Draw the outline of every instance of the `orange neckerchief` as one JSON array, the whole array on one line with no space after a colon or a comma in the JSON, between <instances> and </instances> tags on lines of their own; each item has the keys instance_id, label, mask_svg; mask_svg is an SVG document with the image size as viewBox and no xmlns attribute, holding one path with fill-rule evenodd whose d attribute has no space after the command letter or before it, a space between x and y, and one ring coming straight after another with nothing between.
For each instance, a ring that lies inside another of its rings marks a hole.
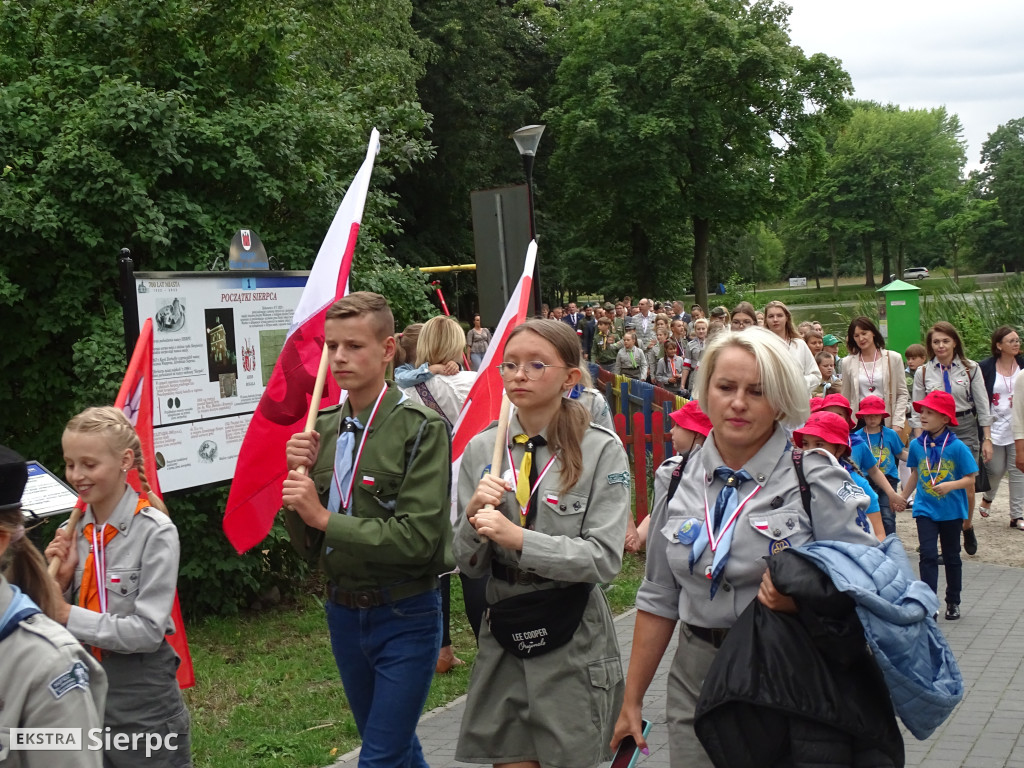
<instances>
[{"instance_id":1,"label":"orange neckerchief","mask_svg":"<svg viewBox=\"0 0 1024 768\"><path fill-rule=\"evenodd\" d=\"M100 593L100 586L97 581L95 563L95 554L90 543L90 550L84 565L79 597L79 606L95 612L101 612ZM118 534L117 527L112 525L105 525L103 529L101 547L105 550L110 541ZM93 540L94 523L89 523L84 526L82 534L89 543ZM137 515L142 509L151 506L147 498L140 496L135 510L133 514ZM94 646L90 649L97 660L102 660L102 650Z\"/></svg>"}]
</instances>

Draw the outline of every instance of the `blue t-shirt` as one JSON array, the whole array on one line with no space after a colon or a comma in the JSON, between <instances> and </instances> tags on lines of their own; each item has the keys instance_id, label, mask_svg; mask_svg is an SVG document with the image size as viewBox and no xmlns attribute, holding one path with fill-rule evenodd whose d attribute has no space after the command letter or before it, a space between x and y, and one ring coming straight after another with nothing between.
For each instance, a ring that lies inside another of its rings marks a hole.
<instances>
[{"instance_id":1,"label":"blue t-shirt","mask_svg":"<svg viewBox=\"0 0 1024 768\"><path fill-rule=\"evenodd\" d=\"M851 447L850 458L857 468L866 477L869 470L877 464L876 458L867 442L862 437L855 439L851 439ZM854 435L859 434L855 432Z\"/></svg>"},{"instance_id":2,"label":"blue t-shirt","mask_svg":"<svg viewBox=\"0 0 1024 768\"><path fill-rule=\"evenodd\" d=\"M979 470L971 449L947 429L935 438L926 432L909 443L908 467L917 470L918 476L912 516L926 516L936 521L967 519L968 511L966 489L957 489L942 497L933 490L933 485L948 481L956 481Z\"/></svg>"},{"instance_id":3,"label":"blue t-shirt","mask_svg":"<svg viewBox=\"0 0 1024 768\"><path fill-rule=\"evenodd\" d=\"M902 453L904 446L901 438L895 431L883 425L880 433L870 434L865 429L857 430L853 435L860 435L868 445L877 463L883 474L889 477L897 477L898 472L897 463L897 457Z\"/></svg>"}]
</instances>

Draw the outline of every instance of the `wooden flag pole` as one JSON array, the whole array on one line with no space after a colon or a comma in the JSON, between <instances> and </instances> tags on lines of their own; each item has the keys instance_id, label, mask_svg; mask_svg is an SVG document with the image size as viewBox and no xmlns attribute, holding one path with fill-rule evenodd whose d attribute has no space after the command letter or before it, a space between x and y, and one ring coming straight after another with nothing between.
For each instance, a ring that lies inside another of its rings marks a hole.
<instances>
[{"instance_id":1,"label":"wooden flag pole","mask_svg":"<svg viewBox=\"0 0 1024 768\"><path fill-rule=\"evenodd\" d=\"M68 521L67 527L71 540L71 546L75 546L75 532L79 521L82 515L82 509L76 506L72 511ZM48 572L51 577L56 578L57 573L62 562L62 559L58 557L53 557L48 564Z\"/></svg>"},{"instance_id":2,"label":"wooden flag pole","mask_svg":"<svg viewBox=\"0 0 1024 768\"><path fill-rule=\"evenodd\" d=\"M504 449L506 445L506 436L510 415L511 402L503 388L502 395L502 402L492 455L490 474L494 477L501 478L501 469ZM494 510L494 505L486 504L484 510Z\"/></svg>"},{"instance_id":3,"label":"wooden flag pole","mask_svg":"<svg viewBox=\"0 0 1024 768\"><path fill-rule=\"evenodd\" d=\"M309 432L313 430L316 421L329 367L329 354L325 339L309 409L304 427L304 432ZM301 466L296 470L302 474L308 474L308 468L305 466Z\"/></svg>"}]
</instances>

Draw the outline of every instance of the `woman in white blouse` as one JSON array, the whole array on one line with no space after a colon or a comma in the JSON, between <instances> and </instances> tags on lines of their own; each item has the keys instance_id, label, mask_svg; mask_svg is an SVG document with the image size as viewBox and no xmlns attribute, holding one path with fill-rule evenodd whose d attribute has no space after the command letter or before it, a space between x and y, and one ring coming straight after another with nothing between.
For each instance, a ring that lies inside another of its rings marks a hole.
<instances>
[{"instance_id":1,"label":"woman in white blouse","mask_svg":"<svg viewBox=\"0 0 1024 768\"><path fill-rule=\"evenodd\" d=\"M765 311L765 327L777 335L786 343L806 382L808 395L821 381L820 373L814 358L806 344L797 332L792 319L792 314L783 302L777 301L771 301L766 304Z\"/></svg>"},{"instance_id":2,"label":"woman in white blouse","mask_svg":"<svg viewBox=\"0 0 1024 768\"><path fill-rule=\"evenodd\" d=\"M897 352L885 349L885 341L876 325L867 317L862 316L854 319L849 325L846 342L850 354L841 360L841 392L855 409L863 398L872 395L880 397L885 401L886 410L892 415L885 420L885 425L898 432L904 431L909 400L909 395L902 356Z\"/></svg>"},{"instance_id":3,"label":"woman in white blouse","mask_svg":"<svg viewBox=\"0 0 1024 768\"><path fill-rule=\"evenodd\" d=\"M1014 387L1024 365L1024 357L1020 353L1020 335L1012 326L1002 325L994 331L991 338L991 357L981 360L978 364L987 390L992 418L991 432L993 447L993 456L987 467L991 488L984 495L980 505L980 513L984 518L989 516L989 509L1004 475L1008 476L1010 495L1010 528L1024 530L1024 474L1017 467L1017 455L1012 424L1012 411L1014 400Z\"/></svg>"}]
</instances>

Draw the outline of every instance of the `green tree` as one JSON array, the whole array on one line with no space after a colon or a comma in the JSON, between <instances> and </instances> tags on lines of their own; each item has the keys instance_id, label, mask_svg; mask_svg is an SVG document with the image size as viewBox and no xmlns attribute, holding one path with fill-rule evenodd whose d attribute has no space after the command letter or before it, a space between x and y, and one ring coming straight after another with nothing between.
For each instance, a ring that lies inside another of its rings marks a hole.
<instances>
[{"instance_id":1,"label":"green tree","mask_svg":"<svg viewBox=\"0 0 1024 768\"><path fill-rule=\"evenodd\" d=\"M984 199L997 201L1000 222L1006 226L992 226L993 237L989 238L989 246L1003 266L1019 272L1024 263L1024 118L1018 118L998 127L983 144L981 160L984 166L979 174L979 195Z\"/></svg>"},{"instance_id":2,"label":"green tree","mask_svg":"<svg viewBox=\"0 0 1024 768\"><path fill-rule=\"evenodd\" d=\"M551 162L559 189L561 216L577 219L576 233L591 244L604 241L628 248L639 289L644 292L663 270L679 270L680 262L661 236L666 223L686 222L693 242L691 273L698 302L707 302L709 246L713 228L765 220L805 192L824 159L823 131L847 111L842 99L851 82L837 60L818 54L807 57L788 37L789 6L771 2L746 3L739 0L617 0L571 6L561 44L565 52L558 70L549 116L558 146Z\"/></svg>"}]
</instances>

